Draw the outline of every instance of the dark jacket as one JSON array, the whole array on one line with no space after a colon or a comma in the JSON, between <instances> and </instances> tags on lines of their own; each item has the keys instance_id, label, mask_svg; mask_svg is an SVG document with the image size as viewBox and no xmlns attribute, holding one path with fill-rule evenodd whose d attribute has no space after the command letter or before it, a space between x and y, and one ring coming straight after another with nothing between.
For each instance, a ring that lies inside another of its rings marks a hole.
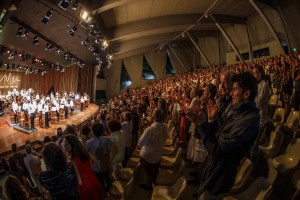
<instances>
[{"instance_id":1,"label":"dark jacket","mask_svg":"<svg viewBox=\"0 0 300 200\"><path fill-rule=\"evenodd\" d=\"M200 194L207 190L214 195L224 194L230 191L234 183L236 176L238 167L242 158L249 152L255 140L259 130L259 112L254 102L248 102L246 103L241 103L232 107L231 111L220 126L216 120L212 123L204 123L197 127L195 136L202 140L212 158L205 171L200 187L199 194Z\"/></svg>"},{"instance_id":2,"label":"dark jacket","mask_svg":"<svg viewBox=\"0 0 300 200\"><path fill-rule=\"evenodd\" d=\"M77 181L76 174L72 165L68 164L65 170L57 172L58 171L51 171L41 172L39 179L41 184L49 191L53 200L63 200L67 199L74 200L80 199L80 197L77 188Z\"/></svg>"}]
</instances>

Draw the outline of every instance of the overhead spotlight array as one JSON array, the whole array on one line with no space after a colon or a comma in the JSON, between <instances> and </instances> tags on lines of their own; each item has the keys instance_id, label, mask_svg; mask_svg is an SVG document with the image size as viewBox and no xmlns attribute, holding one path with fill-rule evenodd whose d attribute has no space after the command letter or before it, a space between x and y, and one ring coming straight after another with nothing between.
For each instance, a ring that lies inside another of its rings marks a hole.
<instances>
[{"instance_id":1,"label":"overhead spotlight array","mask_svg":"<svg viewBox=\"0 0 300 200\"><path fill-rule=\"evenodd\" d=\"M77 27L75 26L72 27L74 28L71 28L68 32L69 35L74 36L77 31Z\"/></svg>"},{"instance_id":2,"label":"overhead spotlight array","mask_svg":"<svg viewBox=\"0 0 300 200\"><path fill-rule=\"evenodd\" d=\"M21 38L26 40L29 33L29 31L28 30L24 30L24 28L23 27L19 27L17 33L16 32L16 37Z\"/></svg>"},{"instance_id":3,"label":"overhead spotlight array","mask_svg":"<svg viewBox=\"0 0 300 200\"><path fill-rule=\"evenodd\" d=\"M32 44L34 45L38 45L39 44L39 40L37 36L34 36Z\"/></svg>"}]
</instances>

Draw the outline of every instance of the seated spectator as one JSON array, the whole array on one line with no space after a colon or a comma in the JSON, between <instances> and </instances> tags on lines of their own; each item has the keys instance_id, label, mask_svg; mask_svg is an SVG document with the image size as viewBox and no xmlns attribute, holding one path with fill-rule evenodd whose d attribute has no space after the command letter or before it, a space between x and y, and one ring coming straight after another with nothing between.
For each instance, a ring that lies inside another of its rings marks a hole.
<instances>
[{"instance_id":1,"label":"seated spectator","mask_svg":"<svg viewBox=\"0 0 300 200\"><path fill-rule=\"evenodd\" d=\"M67 151L71 158L72 163L76 172L78 183L78 189L82 200L98 199L99 200L103 199L106 195L104 191L102 186L96 177L92 170L90 160L90 155L76 136L70 134L65 136L64 143L64 147L66 151Z\"/></svg>"},{"instance_id":2,"label":"seated spectator","mask_svg":"<svg viewBox=\"0 0 300 200\"><path fill-rule=\"evenodd\" d=\"M95 137L89 140L85 143L88 152L89 152L93 155L98 162L92 162L92 169L96 175L98 179L102 184L105 188L107 192L108 191L112 184L112 180L111 179L109 169L110 171L110 157L111 147L112 145L110 139L104 135L103 125L99 122L93 124L92 129L93 133Z\"/></svg>"},{"instance_id":3,"label":"seated spectator","mask_svg":"<svg viewBox=\"0 0 300 200\"><path fill-rule=\"evenodd\" d=\"M77 189L77 185L78 185L75 171L72 165L68 163L64 154L61 148L55 143L49 142L43 147L42 153L46 166L48 170L40 173L40 177L39 178L40 182L46 190L47 189L50 193L52 200L63 199L80 199L80 197Z\"/></svg>"}]
</instances>

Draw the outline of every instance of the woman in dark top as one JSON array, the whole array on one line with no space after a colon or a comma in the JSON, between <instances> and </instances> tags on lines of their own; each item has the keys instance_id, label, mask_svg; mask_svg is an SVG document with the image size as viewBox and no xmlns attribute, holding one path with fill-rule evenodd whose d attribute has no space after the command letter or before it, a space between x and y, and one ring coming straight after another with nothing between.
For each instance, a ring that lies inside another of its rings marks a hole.
<instances>
[{"instance_id":1,"label":"woman in dark top","mask_svg":"<svg viewBox=\"0 0 300 200\"><path fill-rule=\"evenodd\" d=\"M44 147L42 152L45 163L48 171L41 173L39 178L41 184L50 192L52 200L69 199L80 199L80 197L77 188L77 182L75 170L71 164L67 162L66 158L61 148L55 143L49 141Z\"/></svg>"}]
</instances>

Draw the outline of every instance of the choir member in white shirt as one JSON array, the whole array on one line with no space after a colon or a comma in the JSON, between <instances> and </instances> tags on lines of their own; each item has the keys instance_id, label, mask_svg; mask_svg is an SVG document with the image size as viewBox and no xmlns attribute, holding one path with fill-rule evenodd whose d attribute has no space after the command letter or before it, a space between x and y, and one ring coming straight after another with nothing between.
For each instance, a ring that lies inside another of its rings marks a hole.
<instances>
[{"instance_id":1,"label":"choir member in white shirt","mask_svg":"<svg viewBox=\"0 0 300 200\"><path fill-rule=\"evenodd\" d=\"M80 103L81 107L80 105L80 110L83 111L83 106L85 101L83 95L80 99Z\"/></svg>"},{"instance_id":2,"label":"choir member in white shirt","mask_svg":"<svg viewBox=\"0 0 300 200\"><path fill-rule=\"evenodd\" d=\"M35 100L39 100L40 98L39 94L37 93L35 97Z\"/></svg>"},{"instance_id":3,"label":"choir member in white shirt","mask_svg":"<svg viewBox=\"0 0 300 200\"><path fill-rule=\"evenodd\" d=\"M18 122L17 114L19 106L18 105L15 100L12 102L12 107L14 114L14 119L16 125Z\"/></svg>"},{"instance_id":4,"label":"choir member in white shirt","mask_svg":"<svg viewBox=\"0 0 300 200\"><path fill-rule=\"evenodd\" d=\"M23 101L22 109L25 114L28 112L28 102L26 98L24 102Z\"/></svg>"},{"instance_id":5,"label":"choir member in white shirt","mask_svg":"<svg viewBox=\"0 0 300 200\"><path fill-rule=\"evenodd\" d=\"M70 101L69 105L70 103L71 114L72 116L74 109L74 101L71 97Z\"/></svg>"},{"instance_id":6,"label":"choir member in white shirt","mask_svg":"<svg viewBox=\"0 0 300 200\"><path fill-rule=\"evenodd\" d=\"M46 128L49 128L49 104L47 100L43 106L43 107L42 111L44 115L45 113L45 124Z\"/></svg>"},{"instance_id":7,"label":"choir member in white shirt","mask_svg":"<svg viewBox=\"0 0 300 200\"><path fill-rule=\"evenodd\" d=\"M33 102L30 102L28 106L28 111L30 116L31 130L34 130L34 123L35 115L36 107L35 107Z\"/></svg>"}]
</instances>

